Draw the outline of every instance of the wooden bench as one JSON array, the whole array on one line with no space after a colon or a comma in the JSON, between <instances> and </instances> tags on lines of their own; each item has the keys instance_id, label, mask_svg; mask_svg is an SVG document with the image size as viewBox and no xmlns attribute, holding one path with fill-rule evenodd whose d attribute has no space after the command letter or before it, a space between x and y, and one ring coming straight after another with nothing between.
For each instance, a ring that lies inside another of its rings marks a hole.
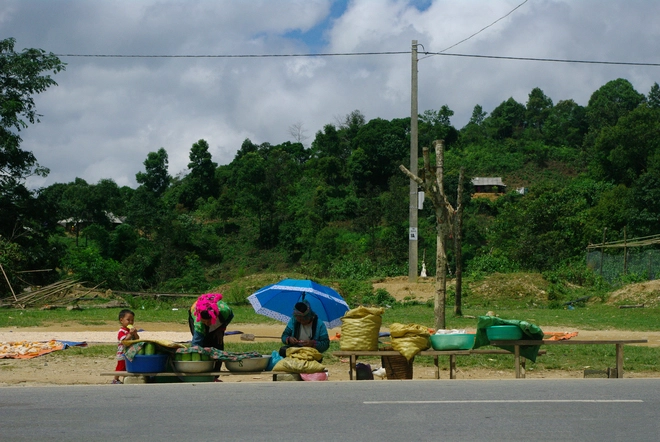
<instances>
[{"instance_id":1,"label":"wooden bench","mask_svg":"<svg viewBox=\"0 0 660 442\"><path fill-rule=\"evenodd\" d=\"M512 352L501 349L478 349L476 350L425 350L418 353L419 356L430 356L434 358L435 374L435 378L440 380L440 370L438 360L440 356L445 356L449 357L449 367L450 379L456 379L456 356L464 355L485 354L513 354ZM400 352L392 350L377 350L373 351L336 351L331 354L337 357L349 357L349 379L354 380L353 373L356 372L356 365L358 357L363 356L375 356L379 357L386 356L401 356ZM525 368L525 359L519 360L515 366L519 371L521 366L523 371ZM546 351L539 351L539 355L544 354Z\"/></svg>"},{"instance_id":2,"label":"wooden bench","mask_svg":"<svg viewBox=\"0 0 660 442\"><path fill-rule=\"evenodd\" d=\"M525 378L524 367L522 371L521 370L520 346L553 345L565 346L570 345L616 345L616 378L623 378L623 366L624 362L623 351L623 346L627 344L640 344L647 343L647 340L577 340L570 339L566 340L520 340L516 341L506 340L494 340L490 341L490 345L501 346L514 346L514 361L516 378Z\"/></svg>"},{"instance_id":3,"label":"wooden bench","mask_svg":"<svg viewBox=\"0 0 660 442\"><path fill-rule=\"evenodd\" d=\"M238 372L226 371L221 371L188 373L190 372L183 373L167 372L143 373L139 373L123 371L113 371L100 373L101 376L140 377L138 376L151 377L205 377L210 376L257 375L273 375L273 381L278 373L281 374L282 372L265 371L257 372Z\"/></svg>"}]
</instances>

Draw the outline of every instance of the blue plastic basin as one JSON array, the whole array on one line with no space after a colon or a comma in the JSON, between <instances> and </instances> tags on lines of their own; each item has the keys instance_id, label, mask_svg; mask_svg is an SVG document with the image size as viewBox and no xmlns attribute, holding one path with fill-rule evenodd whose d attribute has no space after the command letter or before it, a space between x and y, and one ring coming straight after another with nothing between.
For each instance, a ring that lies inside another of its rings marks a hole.
<instances>
[{"instance_id":1,"label":"blue plastic basin","mask_svg":"<svg viewBox=\"0 0 660 442\"><path fill-rule=\"evenodd\" d=\"M165 369L168 356L167 354L158 354L154 355L135 355L132 362L126 359L126 368L127 372L136 373L154 373L163 372Z\"/></svg>"}]
</instances>

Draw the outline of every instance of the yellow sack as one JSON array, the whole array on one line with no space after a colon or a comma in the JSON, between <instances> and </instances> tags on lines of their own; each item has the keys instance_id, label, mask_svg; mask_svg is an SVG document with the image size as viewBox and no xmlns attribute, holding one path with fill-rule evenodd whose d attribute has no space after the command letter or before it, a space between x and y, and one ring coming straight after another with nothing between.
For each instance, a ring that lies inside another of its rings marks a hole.
<instances>
[{"instance_id":1,"label":"yellow sack","mask_svg":"<svg viewBox=\"0 0 660 442\"><path fill-rule=\"evenodd\" d=\"M309 361L287 356L276 363L272 371L282 371L290 373L315 373L322 372L326 369L322 364L314 360L309 360Z\"/></svg>"},{"instance_id":2,"label":"yellow sack","mask_svg":"<svg viewBox=\"0 0 660 442\"><path fill-rule=\"evenodd\" d=\"M289 358L289 357L305 361L322 361L322 355L317 349L309 347L289 347L286 351L286 357Z\"/></svg>"},{"instance_id":3,"label":"yellow sack","mask_svg":"<svg viewBox=\"0 0 660 442\"><path fill-rule=\"evenodd\" d=\"M148 339L130 340L126 339L122 342L126 348L136 343L141 342L151 342L166 348L185 348L186 346L184 344L168 340L162 339Z\"/></svg>"},{"instance_id":4,"label":"yellow sack","mask_svg":"<svg viewBox=\"0 0 660 442\"><path fill-rule=\"evenodd\" d=\"M392 323L390 326L391 341L393 349L400 352L409 362L417 353L430 347L430 335L428 329L422 325L414 324L408 324Z\"/></svg>"},{"instance_id":5,"label":"yellow sack","mask_svg":"<svg viewBox=\"0 0 660 442\"><path fill-rule=\"evenodd\" d=\"M378 349L378 340L384 308L380 307L368 307L360 306L347 312L342 318L342 322L340 342L340 350L349 351L374 351Z\"/></svg>"}]
</instances>

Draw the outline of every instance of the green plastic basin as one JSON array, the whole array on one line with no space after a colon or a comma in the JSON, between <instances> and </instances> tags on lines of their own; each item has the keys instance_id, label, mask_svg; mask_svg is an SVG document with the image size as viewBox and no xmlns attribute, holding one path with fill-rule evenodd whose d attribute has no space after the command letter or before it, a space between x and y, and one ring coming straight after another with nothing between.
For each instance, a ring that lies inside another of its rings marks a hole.
<instances>
[{"instance_id":1,"label":"green plastic basin","mask_svg":"<svg viewBox=\"0 0 660 442\"><path fill-rule=\"evenodd\" d=\"M472 349L475 339L475 334L435 334L430 336L431 345L434 350L467 350Z\"/></svg>"},{"instance_id":2,"label":"green plastic basin","mask_svg":"<svg viewBox=\"0 0 660 442\"><path fill-rule=\"evenodd\" d=\"M486 332L487 336L490 341L499 340L520 340L523 335L522 331L519 326L513 325L497 325L495 326L486 327Z\"/></svg>"}]
</instances>

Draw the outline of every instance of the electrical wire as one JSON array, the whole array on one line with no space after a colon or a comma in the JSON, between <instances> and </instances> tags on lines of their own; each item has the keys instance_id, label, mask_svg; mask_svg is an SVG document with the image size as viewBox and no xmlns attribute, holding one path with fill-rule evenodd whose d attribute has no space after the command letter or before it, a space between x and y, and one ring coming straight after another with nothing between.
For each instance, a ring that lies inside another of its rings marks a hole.
<instances>
[{"instance_id":1,"label":"electrical wire","mask_svg":"<svg viewBox=\"0 0 660 442\"><path fill-rule=\"evenodd\" d=\"M58 57L77 57L100 58L213 58L275 58L298 57L322 57L345 56L371 56L411 54L411 51L383 51L381 52L330 53L302 54L248 54L226 55L138 55L84 54L53 54ZM530 61L562 63L587 64L621 65L636 66L648 66L655 67L660 66L660 63L640 62L604 61L594 60L564 59L526 57L504 56L469 54L434 52L421 52L420 54L431 56L444 56L474 58L504 60Z\"/></svg>"},{"instance_id":2,"label":"electrical wire","mask_svg":"<svg viewBox=\"0 0 660 442\"><path fill-rule=\"evenodd\" d=\"M383 52L366 52L344 53L327 53L305 54L247 54L225 55L135 55L103 54L53 54L58 57L76 57L119 58L273 58L296 57L318 57L341 56L383 55L387 55L410 54L410 51L385 51Z\"/></svg>"},{"instance_id":3,"label":"electrical wire","mask_svg":"<svg viewBox=\"0 0 660 442\"><path fill-rule=\"evenodd\" d=\"M440 52L444 52L470 39L497 23L510 15L519 8L529 1L525 0L524 1L506 14L480 30L474 33L468 37L440 51ZM438 54L433 54L436 55Z\"/></svg>"},{"instance_id":4,"label":"electrical wire","mask_svg":"<svg viewBox=\"0 0 660 442\"><path fill-rule=\"evenodd\" d=\"M469 54L441 53L429 53L427 54L432 55L475 58L494 59L507 60L530 61L564 63L587 64L621 65L636 66L652 66L656 67L660 66L660 63L634 62L605 61L591 60L582 60L560 59L546 58L524 57L502 56L481 55Z\"/></svg>"}]
</instances>

